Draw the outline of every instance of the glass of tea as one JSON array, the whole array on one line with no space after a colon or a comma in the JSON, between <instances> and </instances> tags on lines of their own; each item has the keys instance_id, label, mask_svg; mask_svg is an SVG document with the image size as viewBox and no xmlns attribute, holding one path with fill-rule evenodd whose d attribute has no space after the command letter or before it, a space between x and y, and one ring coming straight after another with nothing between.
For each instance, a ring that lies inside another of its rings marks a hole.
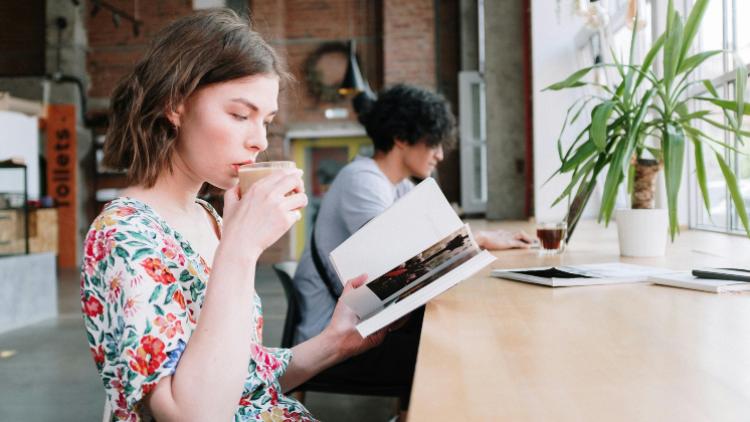
<instances>
[{"instance_id":1,"label":"glass of tea","mask_svg":"<svg viewBox=\"0 0 750 422\"><path fill-rule=\"evenodd\" d=\"M559 221L555 222L541 222L537 224L537 236L539 240L540 250L540 255L555 255L563 252L565 248L565 240L567 232L567 225L565 221Z\"/></svg>"}]
</instances>

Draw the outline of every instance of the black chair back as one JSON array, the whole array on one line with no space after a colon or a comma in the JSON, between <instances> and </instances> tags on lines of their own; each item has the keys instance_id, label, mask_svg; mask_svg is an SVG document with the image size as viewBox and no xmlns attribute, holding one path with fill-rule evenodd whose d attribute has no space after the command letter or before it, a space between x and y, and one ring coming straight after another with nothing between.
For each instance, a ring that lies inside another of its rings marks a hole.
<instances>
[{"instance_id":1,"label":"black chair back","mask_svg":"<svg viewBox=\"0 0 750 422\"><path fill-rule=\"evenodd\" d=\"M273 268L281 282L284 290L287 302L287 309L281 343L281 348L291 348L294 344L294 335L295 329L300 319L298 300L293 285L293 279L297 266L297 262L293 261L287 261L278 263L272 265Z\"/></svg>"}]
</instances>

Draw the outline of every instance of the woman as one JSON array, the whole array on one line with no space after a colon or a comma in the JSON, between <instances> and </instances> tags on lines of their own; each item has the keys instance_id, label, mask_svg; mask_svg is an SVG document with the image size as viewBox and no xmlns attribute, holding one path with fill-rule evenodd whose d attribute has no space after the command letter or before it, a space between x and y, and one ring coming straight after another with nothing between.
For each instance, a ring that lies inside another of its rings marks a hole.
<instances>
[{"instance_id":1,"label":"woman","mask_svg":"<svg viewBox=\"0 0 750 422\"><path fill-rule=\"evenodd\" d=\"M107 401L115 420L198 420L313 419L300 403L282 394L328 367L381 342L384 332L363 340L355 330L356 316L345 306L338 305L329 326L318 335L290 350L263 348L260 300L255 292L254 275L258 257L299 219L298 209L307 205L299 170L284 170L262 179L241 196L237 186L238 166L256 161L259 153L267 148L267 128L277 112L278 90L288 73L274 51L244 20L228 10L211 10L180 19L159 34L147 54L114 91L104 159L106 166L126 170L131 185L96 218L86 238L82 274L82 303L90 348L106 389ZM225 189L223 221L208 204L195 198L204 181ZM348 283L346 289L353 289L365 280L362 276Z\"/></svg>"}]
</instances>

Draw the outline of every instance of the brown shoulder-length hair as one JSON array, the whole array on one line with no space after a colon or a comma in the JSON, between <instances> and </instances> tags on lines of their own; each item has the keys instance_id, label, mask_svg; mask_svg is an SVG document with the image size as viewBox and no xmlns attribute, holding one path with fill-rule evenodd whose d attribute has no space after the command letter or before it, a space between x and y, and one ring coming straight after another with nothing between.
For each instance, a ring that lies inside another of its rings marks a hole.
<instances>
[{"instance_id":1,"label":"brown shoulder-length hair","mask_svg":"<svg viewBox=\"0 0 750 422\"><path fill-rule=\"evenodd\" d=\"M276 74L282 83L291 79L285 64L270 45L256 32L251 29L251 23L228 9L212 9L198 12L173 22L156 36L146 54L129 74L118 84L111 98L110 118L104 149L103 164L111 168L126 171L128 183L150 187L154 185L160 172L165 169L172 170L170 159L175 146L177 129L167 117L167 113L174 110L196 90L207 85L259 74Z\"/></svg>"}]
</instances>

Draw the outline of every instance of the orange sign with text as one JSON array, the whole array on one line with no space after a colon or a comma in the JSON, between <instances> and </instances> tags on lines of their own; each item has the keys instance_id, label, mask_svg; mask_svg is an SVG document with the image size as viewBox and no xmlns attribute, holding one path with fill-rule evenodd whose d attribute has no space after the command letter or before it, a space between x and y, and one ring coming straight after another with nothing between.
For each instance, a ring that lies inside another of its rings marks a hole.
<instances>
[{"instance_id":1,"label":"orange sign with text","mask_svg":"<svg viewBox=\"0 0 750 422\"><path fill-rule=\"evenodd\" d=\"M78 264L77 254L78 250L77 241L77 170L76 123L75 106L67 104L54 104L48 106L46 123L47 143L46 147L47 169L47 193L54 198L58 213L58 265L62 268L76 268Z\"/></svg>"}]
</instances>

